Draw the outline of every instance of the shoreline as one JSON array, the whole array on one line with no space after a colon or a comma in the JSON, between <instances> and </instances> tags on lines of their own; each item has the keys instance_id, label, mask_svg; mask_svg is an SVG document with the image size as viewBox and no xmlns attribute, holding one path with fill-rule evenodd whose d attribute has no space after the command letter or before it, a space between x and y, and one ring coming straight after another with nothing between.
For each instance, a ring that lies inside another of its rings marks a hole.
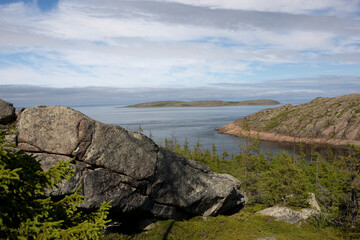
<instances>
[{"instance_id":1,"label":"shoreline","mask_svg":"<svg viewBox=\"0 0 360 240\"><path fill-rule=\"evenodd\" d=\"M360 141L356 140L329 139L321 138L310 138L294 137L275 133L265 132L260 132L252 130L246 130L240 127L233 122L221 127L215 129L220 133L231 135L239 137L251 137L266 141L281 142L294 143L299 144L303 143L304 144L311 144L330 145L336 147L348 147L348 144L360 146Z\"/></svg>"}]
</instances>

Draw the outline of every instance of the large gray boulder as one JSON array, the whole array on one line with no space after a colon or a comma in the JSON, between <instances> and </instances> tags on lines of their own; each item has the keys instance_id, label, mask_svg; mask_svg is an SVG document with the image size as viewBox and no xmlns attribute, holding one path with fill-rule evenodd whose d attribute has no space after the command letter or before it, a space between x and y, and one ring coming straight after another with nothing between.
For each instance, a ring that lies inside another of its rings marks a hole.
<instances>
[{"instance_id":1,"label":"large gray boulder","mask_svg":"<svg viewBox=\"0 0 360 240\"><path fill-rule=\"evenodd\" d=\"M0 100L0 124L1 124L5 125L13 122L16 120L15 109L13 106L13 104L5 101L1 99Z\"/></svg>"},{"instance_id":2,"label":"large gray boulder","mask_svg":"<svg viewBox=\"0 0 360 240\"><path fill-rule=\"evenodd\" d=\"M75 110L62 106L51 107L40 106L32 108L25 109L18 118L17 124L18 134L18 148L28 152L37 153L39 160L45 169L57 162L53 159L62 158L66 159L74 158L73 166L76 170L75 176L69 182L62 185L52 194L63 194L74 191L80 186L85 197L85 201L82 207L88 209L98 208L102 202L112 200L112 207L111 212L112 218L135 218L139 220L144 218L175 219L183 219L198 215L207 216L232 213L241 209L245 203L244 197L239 193L240 181L228 175L213 173L205 166L158 146L151 140L142 134L130 131L118 126L104 124L96 121Z\"/></svg>"}]
</instances>

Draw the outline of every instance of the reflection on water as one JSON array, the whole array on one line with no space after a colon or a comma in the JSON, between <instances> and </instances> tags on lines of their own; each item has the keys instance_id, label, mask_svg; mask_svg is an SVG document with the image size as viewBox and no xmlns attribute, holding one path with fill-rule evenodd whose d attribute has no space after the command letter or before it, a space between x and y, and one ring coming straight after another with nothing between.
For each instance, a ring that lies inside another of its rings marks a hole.
<instances>
[{"instance_id":1,"label":"reflection on water","mask_svg":"<svg viewBox=\"0 0 360 240\"><path fill-rule=\"evenodd\" d=\"M215 129L219 127L251 114L273 106L240 106L218 107L175 108L117 108L114 106L85 106L83 107L74 107L74 109L79 110L90 117L103 123L114 124L134 131L138 131L140 125L143 130L143 133L148 136L151 134L155 142L163 144L165 138L171 138L176 137L177 142L182 145L186 138L189 143L189 147L193 147L198 140L204 148L211 148L213 141L216 145L219 153L225 150L230 154L237 154L239 150L239 143L246 144L246 140L234 136L219 134ZM295 144L287 143L281 143L262 141L260 147L263 152L271 151L272 152L287 152L291 155L299 154L301 147ZM309 160L311 157L311 147L304 145L303 147ZM323 152L327 151L327 147L319 147L319 150ZM338 153L339 149L334 149L334 153Z\"/></svg>"}]
</instances>

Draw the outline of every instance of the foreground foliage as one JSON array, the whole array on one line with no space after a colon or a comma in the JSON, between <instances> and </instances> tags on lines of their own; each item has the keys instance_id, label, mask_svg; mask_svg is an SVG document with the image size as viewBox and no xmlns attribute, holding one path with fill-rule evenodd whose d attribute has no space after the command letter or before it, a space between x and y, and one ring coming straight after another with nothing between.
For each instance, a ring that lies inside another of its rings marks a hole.
<instances>
[{"instance_id":1,"label":"foreground foliage","mask_svg":"<svg viewBox=\"0 0 360 240\"><path fill-rule=\"evenodd\" d=\"M277 221L273 218L255 214L256 211L260 210L262 206L255 205L255 206L248 206L236 214L229 216L225 216L209 217L205 219L198 217L185 221L175 221L173 220L161 221L156 224L156 227L148 232L137 234L131 236L119 234L114 234L103 236L102 239L106 240L115 239L128 240L151 239L155 240L170 239L177 239L181 240L186 239L222 239L226 240L233 239L252 239L270 237L275 237L279 240L321 240L344 239L346 234L339 229L331 227L324 227L320 228L310 224L303 224L300 226L290 224L285 222Z\"/></svg>"},{"instance_id":2,"label":"foreground foliage","mask_svg":"<svg viewBox=\"0 0 360 240\"><path fill-rule=\"evenodd\" d=\"M165 147L176 152L210 167L212 171L220 173L227 173L241 180L242 184L242 191L247 195L250 204L257 203L272 206L280 203L285 205L297 207L308 207L307 200L309 196L310 184L302 165L302 161L295 161L287 153L277 154L263 154L259 149L259 141L254 141L250 146L239 146L239 153L235 156L233 155L229 157L227 152L224 152L219 156L215 145L212 146L212 150L202 150L200 144L196 144L193 150L189 150L187 140L182 147L172 140L165 140Z\"/></svg>"},{"instance_id":3,"label":"foreground foliage","mask_svg":"<svg viewBox=\"0 0 360 240\"><path fill-rule=\"evenodd\" d=\"M46 190L55 188L57 184L69 179L74 171L69 167L70 161L61 161L56 165L46 171L43 171L38 161L33 157L21 152L7 152L0 145L0 239L98 239L100 234L100 230L104 228L108 222L106 219L110 205L109 203L103 203L99 210L86 214L78 210L78 206L83 202L83 197L77 192L73 194L61 197L54 198L46 196Z\"/></svg>"},{"instance_id":4,"label":"foreground foliage","mask_svg":"<svg viewBox=\"0 0 360 240\"><path fill-rule=\"evenodd\" d=\"M345 156L335 156L330 149L328 154L322 156L314 150L312 154L311 161L305 160L304 154L292 157L285 153L262 153L259 149L259 140L250 141L248 145L239 145L239 154L230 156L225 152L218 154L214 143L211 150L202 149L198 142L191 151L186 140L182 147L177 143L175 138L165 140L165 147L169 149L208 166L215 172L229 174L242 181L242 190L249 200L248 205L259 204L266 206L283 205L293 207L309 207L308 201L310 192L314 192L323 213L319 219L313 219L313 223L321 227L330 226L339 229L343 229L355 238L360 238L359 208L360 174L360 147L354 146L349 146L350 153Z\"/></svg>"}]
</instances>

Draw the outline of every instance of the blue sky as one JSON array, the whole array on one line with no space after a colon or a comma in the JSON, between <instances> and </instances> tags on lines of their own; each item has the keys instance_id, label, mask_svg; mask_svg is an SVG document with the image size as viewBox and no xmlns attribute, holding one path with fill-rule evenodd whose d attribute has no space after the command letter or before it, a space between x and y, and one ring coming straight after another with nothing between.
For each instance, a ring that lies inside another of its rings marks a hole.
<instances>
[{"instance_id":1,"label":"blue sky","mask_svg":"<svg viewBox=\"0 0 360 240\"><path fill-rule=\"evenodd\" d=\"M31 0L1 0L0 3L1 4L6 5L4 4L9 4L16 3L20 2L29 6L30 7L34 7L38 9L38 10L42 12L47 12L56 9L59 1L57 0L35 0L37 1Z\"/></svg>"},{"instance_id":2,"label":"blue sky","mask_svg":"<svg viewBox=\"0 0 360 240\"><path fill-rule=\"evenodd\" d=\"M0 98L13 102L17 106L64 104L68 105L89 104L127 104L145 101L214 99L231 100L241 100L263 98L272 98L287 103L299 103L321 96L329 97L360 92L360 0L272 0L201 0L100 0L28 0L24 1L0 0Z\"/></svg>"}]
</instances>

